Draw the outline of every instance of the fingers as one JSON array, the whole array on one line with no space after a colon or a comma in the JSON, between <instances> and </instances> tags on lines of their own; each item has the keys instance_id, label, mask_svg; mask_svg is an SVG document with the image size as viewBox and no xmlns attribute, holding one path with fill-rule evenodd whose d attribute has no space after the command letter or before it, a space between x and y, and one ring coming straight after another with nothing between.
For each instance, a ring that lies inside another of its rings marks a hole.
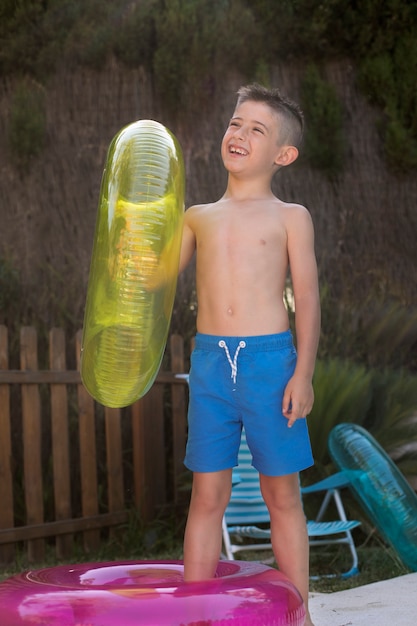
<instances>
[{"instance_id":1,"label":"fingers","mask_svg":"<svg viewBox=\"0 0 417 626\"><path fill-rule=\"evenodd\" d=\"M293 401L290 397L289 401L284 394L284 400L282 410L283 415L287 418L288 422L288 427L291 428L297 419L304 418L310 413L312 406L311 402L301 402Z\"/></svg>"},{"instance_id":2,"label":"fingers","mask_svg":"<svg viewBox=\"0 0 417 626\"><path fill-rule=\"evenodd\" d=\"M311 382L299 377L293 377L289 382L284 392L282 407L282 412L284 416L288 421L288 427L291 428L297 419L306 418L312 408L314 400L314 394Z\"/></svg>"},{"instance_id":3,"label":"fingers","mask_svg":"<svg viewBox=\"0 0 417 626\"><path fill-rule=\"evenodd\" d=\"M284 416L287 418L288 422L287 427L291 428L298 418L299 419L305 417L305 416L301 410L295 410L291 407L289 411L283 411Z\"/></svg>"},{"instance_id":4,"label":"fingers","mask_svg":"<svg viewBox=\"0 0 417 626\"><path fill-rule=\"evenodd\" d=\"M297 419L297 417L293 416L291 416L288 420L287 428L291 428Z\"/></svg>"}]
</instances>

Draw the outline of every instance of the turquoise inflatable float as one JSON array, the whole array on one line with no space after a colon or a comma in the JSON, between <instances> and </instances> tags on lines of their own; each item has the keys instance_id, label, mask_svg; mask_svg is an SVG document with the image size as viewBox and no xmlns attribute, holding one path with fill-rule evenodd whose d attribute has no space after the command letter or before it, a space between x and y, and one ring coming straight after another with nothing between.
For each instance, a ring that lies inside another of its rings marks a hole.
<instances>
[{"instance_id":1,"label":"turquoise inflatable float","mask_svg":"<svg viewBox=\"0 0 417 626\"><path fill-rule=\"evenodd\" d=\"M336 465L350 476L352 489L359 502L381 534L394 549L405 566L417 572L417 496L398 468L369 432L356 424L344 423L334 427L329 436L329 452Z\"/></svg>"}]
</instances>

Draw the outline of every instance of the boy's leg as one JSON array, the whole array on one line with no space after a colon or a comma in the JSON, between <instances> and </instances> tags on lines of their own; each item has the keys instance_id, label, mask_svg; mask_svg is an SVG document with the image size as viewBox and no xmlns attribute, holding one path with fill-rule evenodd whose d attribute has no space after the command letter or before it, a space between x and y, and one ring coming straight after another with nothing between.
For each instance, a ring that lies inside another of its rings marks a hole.
<instances>
[{"instance_id":1,"label":"boy's leg","mask_svg":"<svg viewBox=\"0 0 417 626\"><path fill-rule=\"evenodd\" d=\"M231 494L231 485L232 469L222 470L222 471L193 474L193 483L189 510L184 539L184 579L188 582L213 578L220 558L222 542L222 519Z\"/></svg>"},{"instance_id":2,"label":"boy's leg","mask_svg":"<svg viewBox=\"0 0 417 626\"><path fill-rule=\"evenodd\" d=\"M287 576L299 591L303 599L307 613L305 626L313 626L308 608L309 580L309 543L304 512L300 493L298 472L290 475L274 477L260 475L260 481L263 497L270 513L271 525L271 541L276 561L281 572Z\"/></svg>"}]
</instances>

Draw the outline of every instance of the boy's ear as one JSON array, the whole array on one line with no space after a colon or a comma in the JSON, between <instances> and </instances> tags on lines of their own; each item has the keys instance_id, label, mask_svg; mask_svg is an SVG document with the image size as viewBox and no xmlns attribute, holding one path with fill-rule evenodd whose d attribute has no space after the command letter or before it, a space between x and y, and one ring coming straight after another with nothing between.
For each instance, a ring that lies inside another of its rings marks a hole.
<instances>
[{"instance_id":1,"label":"boy's ear","mask_svg":"<svg viewBox=\"0 0 417 626\"><path fill-rule=\"evenodd\" d=\"M298 158L299 152L297 148L293 146L283 146L280 150L275 160L275 164L281 166L286 166L291 164Z\"/></svg>"}]
</instances>

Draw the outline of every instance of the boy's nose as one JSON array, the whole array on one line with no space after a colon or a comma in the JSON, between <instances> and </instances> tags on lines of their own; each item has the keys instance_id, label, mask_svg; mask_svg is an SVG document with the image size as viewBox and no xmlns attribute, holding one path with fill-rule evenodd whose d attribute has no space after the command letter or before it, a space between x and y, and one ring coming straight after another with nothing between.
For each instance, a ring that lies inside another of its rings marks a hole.
<instances>
[{"instance_id":1,"label":"boy's nose","mask_svg":"<svg viewBox=\"0 0 417 626\"><path fill-rule=\"evenodd\" d=\"M234 134L235 138L242 139L245 137L246 133L246 132L243 126L236 128L235 132Z\"/></svg>"}]
</instances>

